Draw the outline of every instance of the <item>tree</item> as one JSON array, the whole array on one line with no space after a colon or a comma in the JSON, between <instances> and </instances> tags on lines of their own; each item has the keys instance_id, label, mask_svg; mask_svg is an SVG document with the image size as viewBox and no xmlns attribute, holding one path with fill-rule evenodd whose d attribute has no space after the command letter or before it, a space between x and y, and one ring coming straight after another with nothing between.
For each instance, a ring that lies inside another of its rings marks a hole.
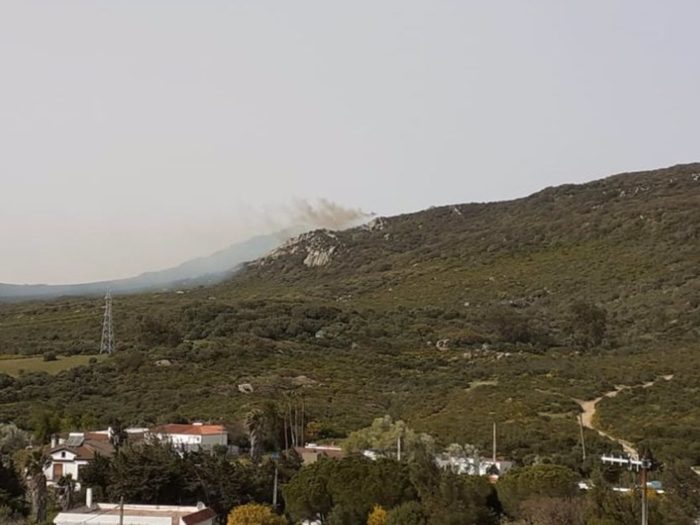
<instances>
[{"instance_id":1,"label":"tree","mask_svg":"<svg viewBox=\"0 0 700 525\"><path fill-rule=\"evenodd\" d=\"M286 525L286 519L274 513L270 507L255 503L251 503L234 507L228 516L227 525Z\"/></svg>"},{"instance_id":2,"label":"tree","mask_svg":"<svg viewBox=\"0 0 700 525\"><path fill-rule=\"evenodd\" d=\"M179 329L175 324L171 323L160 317L144 316L140 320L138 326L138 339L146 346L176 346L181 342L183 338Z\"/></svg>"},{"instance_id":3,"label":"tree","mask_svg":"<svg viewBox=\"0 0 700 525\"><path fill-rule=\"evenodd\" d=\"M135 502L147 504L169 503L174 504L188 498L184 476L185 470L182 457L170 445L156 442L132 446L128 444L120 449L112 459L109 475L110 482L107 495L114 500L124 497L127 502Z\"/></svg>"},{"instance_id":4,"label":"tree","mask_svg":"<svg viewBox=\"0 0 700 525\"><path fill-rule=\"evenodd\" d=\"M42 409L38 409L33 415L32 420L35 438L42 444L46 444L50 442L52 436L60 431L61 427L61 421L60 417L55 411L46 408Z\"/></svg>"},{"instance_id":5,"label":"tree","mask_svg":"<svg viewBox=\"0 0 700 525\"><path fill-rule=\"evenodd\" d=\"M346 451L351 452L357 452L367 449L382 451L391 455L397 454L399 440L401 441L402 457L411 459L419 446L430 451L434 448L434 441L429 435L415 432L402 421L393 421L389 415L375 419L370 426L351 433L343 444Z\"/></svg>"},{"instance_id":6,"label":"tree","mask_svg":"<svg viewBox=\"0 0 700 525\"><path fill-rule=\"evenodd\" d=\"M28 457L25 465L29 479L29 486L31 493L32 506L35 519L39 523L43 523L46 519L48 494L47 493L47 481L43 471L44 466L46 463L46 458L40 450L34 450Z\"/></svg>"},{"instance_id":7,"label":"tree","mask_svg":"<svg viewBox=\"0 0 700 525\"><path fill-rule=\"evenodd\" d=\"M283 493L287 506L287 510L294 519L303 520L309 520L320 519L322 523L326 523L333 506L333 498L328 487L334 460L322 459L314 463L304 466L283 488Z\"/></svg>"},{"instance_id":8,"label":"tree","mask_svg":"<svg viewBox=\"0 0 700 525\"><path fill-rule=\"evenodd\" d=\"M521 505L524 501L538 497L561 498L569 498L575 496L578 491L577 482L579 477L576 473L564 466L551 464L541 464L512 470L500 479L497 486L498 496L505 512L512 517L521 517Z\"/></svg>"},{"instance_id":9,"label":"tree","mask_svg":"<svg viewBox=\"0 0 700 525\"><path fill-rule=\"evenodd\" d=\"M19 429L16 425L10 423L8 424L0 424L0 453L8 456L19 450L24 449L29 443L29 435L25 432Z\"/></svg>"},{"instance_id":10,"label":"tree","mask_svg":"<svg viewBox=\"0 0 700 525\"><path fill-rule=\"evenodd\" d=\"M387 525L427 525L427 517L420 503L416 501L408 501L397 506L388 513L387 520Z\"/></svg>"},{"instance_id":11,"label":"tree","mask_svg":"<svg viewBox=\"0 0 700 525\"><path fill-rule=\"evenodd\" d=\"M665 510L679 512L688 517L695 517L700 515L700 476L696 475L692 470L690 462L676 460L665 464L661 477L662 482L667 494L662 503Z\"/></svg>"},{"instance_id":12,"label":"tree","mask_svg":"<svg viewBox=\"0 0 700 525\"><path fill-rule=\"evenodd\" d=\"M58 501L62 510L69 510L73 505L73 498L75 491L76 483L70 474L66 476L61 476L57 483L58 491L57 490Z\"/></svg>"},{"instance_id":13,"label":"tree","mask_svg":"<svg viewBox=\"0 0 700 525\"><path fill-rule=\"evenodd\" d=\"M109 484L112 465L110 459L97 453L91 462L80 469L80 481L83 485L95 489L95 498L102 498L106 497Z\"/></svg>"},{"instance_id":14,"label":"tree","mask_svg":"<svg viewBox=\"0 0 700 525\"><path fill-rule=\"evenodd\" d=\"M387 511L382 507L378 505L375 505L369 515L367 521L367 525L387 525Z\"/></svg>"},{"instance_id":15,"label":"tree","mask_svg":"<svg viewBox=\"0 0 700 525\"><path fill-rule=\"evenodd\" d=\"M17 473L11 460L0 461L0 509L5 509L4 513L8 519L27 515L27 509L25 501L25 491L21 480ZM0 523L4 523L3 518L6 517L0 514Z\"/></svg>"},{"instance_id":16,"label":"tree","mask_svg":"<svg viewBox=\"0 0 700 525\"><path fill-rule=\"evenodd\" d=\"M331 466L328 487L333 503L341 505L350 512L355 514L353 522L365 521L369 513L375 505L380 505L386 508L390 508L402 502L416 498L416 493L410 481L408 464L391 459L381 458L375 462L361 456L350 456L340 460L330 461Z\"/></svg>"},{"instance_id":17,"label":"tree","mask_svg":"<svg viewBox=\"0 0 700 525\"><path fill-rule=\"evenodd\" d=\"M250 457L252 462L256 464L260 462L261 454L262 438L264 433L266 420L262 411L258 409L254 409L246 415L245 424L249 434L250 448Z\"/></svg>"},{"instance_id":18,"label":"tree","mask_svg":"<svg viewBox=\"0 0 700 525\"><path fill-rule=\"evenodd\" d=\"M539 525L585 525L584 516L584 499L581 497L563 498L545 497L535 497L523 501L520 506L520 513L524 522Z\"/></svg>"},{"instance_id":19,"label":"tree","mask_svg":"<svg viewBox=\"0 0 700 525\"><path fill-rule=\"evenodd\" d=\"M603 341L605 337L607 329L607 312L603 308L593 304L582 301L578 301L572 305L571 310L572 317L571 326L574 342L588 348L600 345Z\"/></svg>"}]
</instances>

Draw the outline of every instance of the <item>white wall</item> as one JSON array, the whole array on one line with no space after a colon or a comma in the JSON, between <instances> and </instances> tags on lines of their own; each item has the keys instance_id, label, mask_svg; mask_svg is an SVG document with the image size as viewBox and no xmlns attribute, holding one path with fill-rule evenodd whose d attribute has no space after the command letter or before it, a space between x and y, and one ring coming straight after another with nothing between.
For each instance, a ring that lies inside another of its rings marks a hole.
<instances>
[{"instance_id":1,"label":"white wall","mask_svg":"<svg viewBox=\"0 0 700 525\"><path fill-rule=\"evenodd\" d=\"M204 446L223 445L227 445L227 434L206 435L182 434L168 434L158 433L156 436L158 440L165 442L169 442L175 445L182 445L195 446L200 445Z\"/></svg>"},{"instance_id":2,"label":"white wall","mask_svg":"<svg viewBox=\"0 0 700 525\"><path fill-rule=\"evenodd\" d=\"M63 476L71 475L72 479L76 481L78 480L78 470L80 466L88 465L88 461L84 460L76 460L76 455L68 451L57 451L50 455L50 460L44 470L44 474L48 482L54 482L58 481L58 478L54 479L53 473L54 469L54 464L61 464L63 467Z\"/></svg>"}]
</instances>

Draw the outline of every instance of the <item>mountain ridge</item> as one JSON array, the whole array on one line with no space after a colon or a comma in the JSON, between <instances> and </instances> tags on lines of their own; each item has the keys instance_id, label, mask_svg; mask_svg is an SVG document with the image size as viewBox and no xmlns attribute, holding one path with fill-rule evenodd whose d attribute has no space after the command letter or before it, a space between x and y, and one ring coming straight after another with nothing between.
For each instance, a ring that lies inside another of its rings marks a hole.
<instances>
[{"instance_id":1,"label":"mountain ridge","mask_svg":"<svg viewBox=\"0 0 700 525\"><path fill-rule=\"evenodd\" d=\"M208 256L197 257L166 269L146 272L128 278L62 285L0 283L0 301L36 299L45 299L63 296L101 295L109 291L115 294L134 293L151 290L167 290L177 288L188 288L215 284L231 276L243 262L255 259L270 251L289 238L301 232L305 228L297 227L266 235L259 235L231 245Z\"/></svg>"}]
</instances>

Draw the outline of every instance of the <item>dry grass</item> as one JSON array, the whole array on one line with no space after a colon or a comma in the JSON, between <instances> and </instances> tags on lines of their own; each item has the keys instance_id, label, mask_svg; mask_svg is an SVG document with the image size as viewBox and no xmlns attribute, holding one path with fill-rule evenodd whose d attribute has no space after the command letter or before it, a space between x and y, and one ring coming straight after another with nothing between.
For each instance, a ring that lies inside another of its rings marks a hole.
<instances>
[{"instance_id":1,"label":"dry grass","mask_svg":"<svg viewBox=\"0 0 700 525\"><path fill-rule=\"evenodd\" d=\"M4 373L14 377L19 376L22 372L45 372L53 375L65 370L79 366L88 364L91 357L95 357L99 360L103 359L107 356L74 355L76 356L60 356L54 361L44 361L42 357L26 357L4 356L0 359L0 373Z\"/></svg>"}]
</instances>

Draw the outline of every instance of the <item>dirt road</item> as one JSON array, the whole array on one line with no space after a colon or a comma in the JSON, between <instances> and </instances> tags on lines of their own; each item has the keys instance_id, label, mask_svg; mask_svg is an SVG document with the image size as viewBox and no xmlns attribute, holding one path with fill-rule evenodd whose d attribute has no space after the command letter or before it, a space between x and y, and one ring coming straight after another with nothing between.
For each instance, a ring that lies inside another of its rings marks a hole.
<instances>
[{"instance_id":1,"label":"dirt road","mask_svg":"<svg viewBox=\"0 0 700 525\"><path fill-rule=\"evenodd\" d=\"M596 412L597 404L605 398L612 398L618 395L621 391L635 387L624 385L617 385L614 390L608 392L597 398L590 400L586 400L574 399L580 406L582 410L581 418L584 427L594 430L600 435L621 445L627 455L638 457L638 452L629 441L615 437L608 433L598 428L594 424L594 417ZM637 386L644 388L648 388L652 386L661 379L668 381L672 379L674 375L666 375Z\"/></svg>"}]
</instances>

